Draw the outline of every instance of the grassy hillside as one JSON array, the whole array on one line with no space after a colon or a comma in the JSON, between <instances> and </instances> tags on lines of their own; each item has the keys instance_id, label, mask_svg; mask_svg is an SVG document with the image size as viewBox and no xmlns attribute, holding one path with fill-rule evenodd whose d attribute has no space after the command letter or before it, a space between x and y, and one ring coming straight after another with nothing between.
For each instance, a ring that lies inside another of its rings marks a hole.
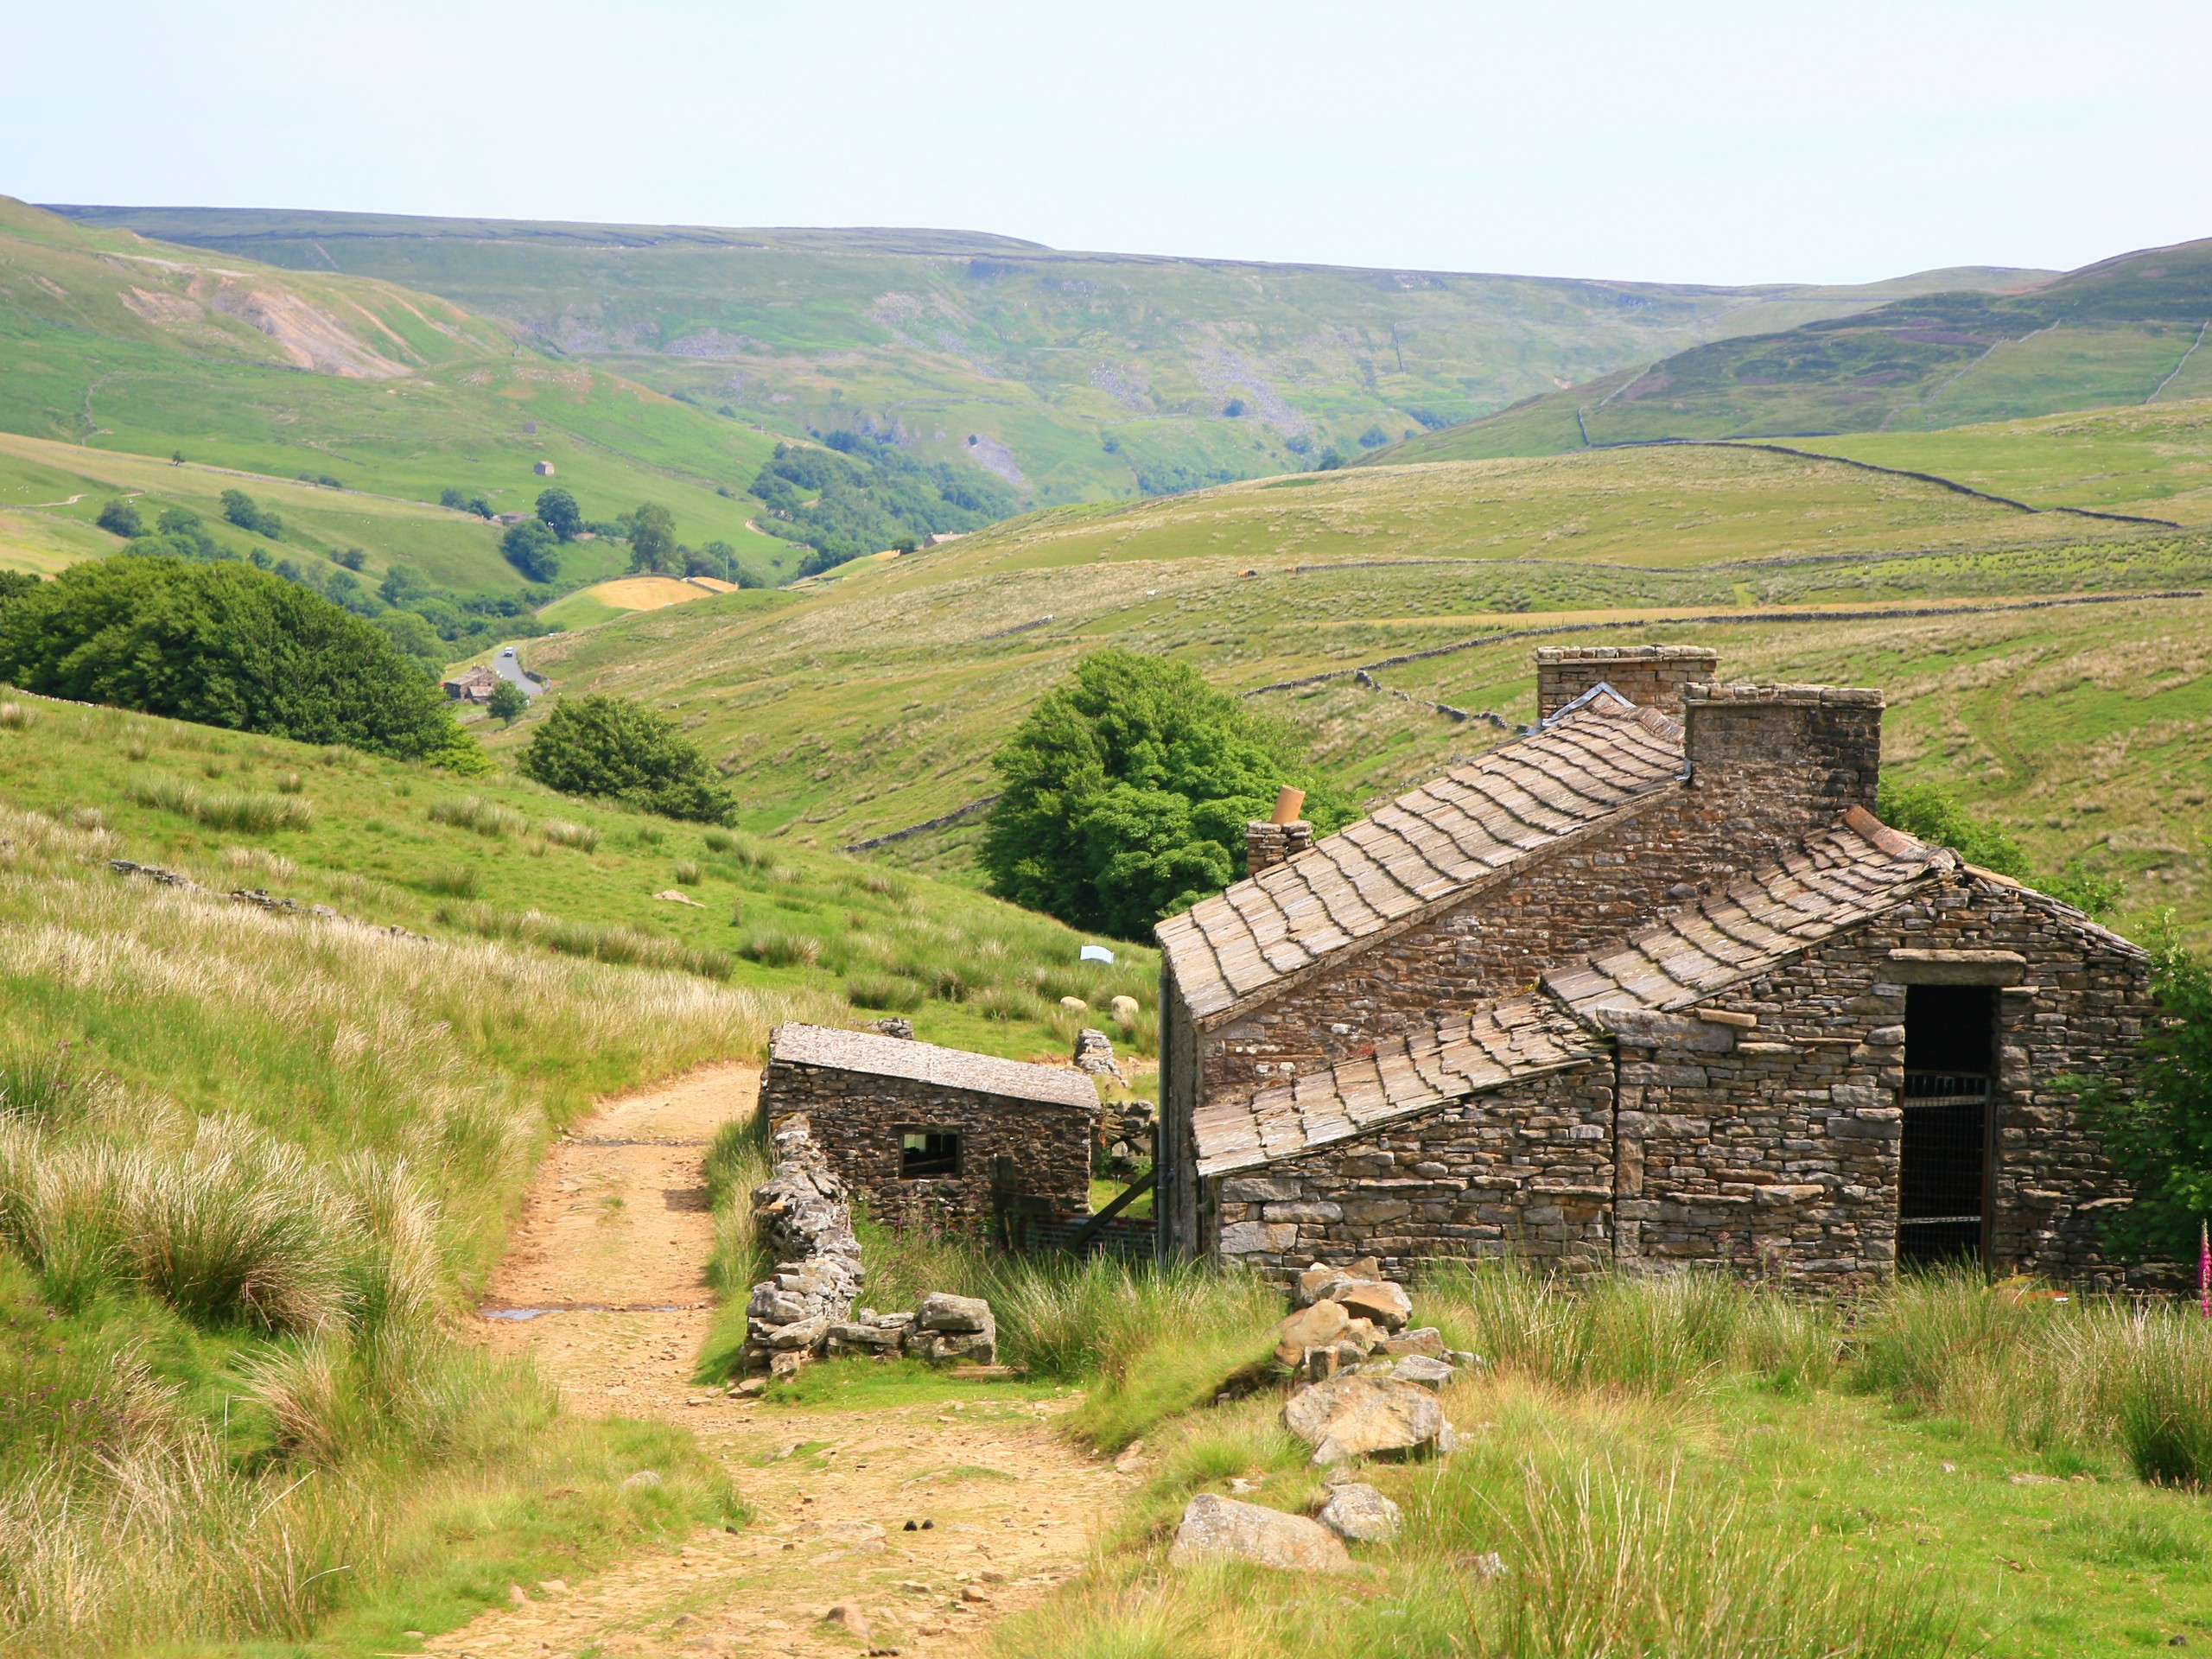
<instances>
[{"instance_id":1,"label":"grassy hillside","mask_svg":"<svg viewBox=\"0 0 2212 1659\"><path fill-rule=\"evenodd\" d=\"M2203 597L2008 610L2050 598L2202 588L2212 584L2212 539L2021 508L1816 458L1726 448L1600 452L1543 460L1368 469L1228 486L1169 501L1042 513L915 556L856 563L804 592L724 596L606 624L538 647L560 686L647 696L677 713L730 772L753 829L785 842L832 848L922 823L989 795L991 749L1081 653L1109 642L1179 655L1303 728L1334 777L1367 798L1384 795L1489 744L1533 714L1533 646L1566 638L1711 641L1745 672L1885 685L1892 696L1891 758L1907 776L1942 778L2014 823L2048 868L2078 855L2134 880L2139 901L2171 898L2200 929L2212 918L2195 820L2208 782L2202 732L2212 690L2193 639L2212 607ZM879 855L969 880L973 819L887 845ZM2095 798L2074 804L2084 777L2103 780Z\"/></svg>"},{"instance_id":2,"label":"grassy hillside","mask_svg":"<svg viewBox=\"0 0 2212 1659\"><path fill-rule=\"evenodd\" d=\"M549 462L590 518L609 519L649 499L670 506L684 542L728 541L760 575L791 575L798 556L788 543L747 528L760 505L742 493L773 448L772 439L599 368L553 360L512 339L506 328L439 299L374 279L281 271L88 226L0 197L0 430L99 452L159 456L283 479L332 479L348 489L431 503L448 486L486 496L495 511L525 511L547 483L533 468ZM487 566L470 586L477 591L520 585Z\"/></svg>"},{"instance_id":3,"label":"grassy hillside","mask_svg":"<svg viewBox=\"0 0 2212 1659\"><path fill-rule=\"evenodd\" d=\"M371 275L444 296L578 359L603 363L664 391L787 432L860 428L896 435L923 454L978 461L1043 504L1159 493L1295 468L1334 447L1345 455L1698 343L1852 314L1898 297L1964 288L2013 289L2048 273L1981 270L1942 270L1858 288L1776 284L1738 289L1068 253L1007 238L931 231L805 231L581 225L288 211L71 207L60 210L88 225L121 227L295 270Z\"/></svg>"},{"instance_id":4,"label":"grassy hillside","mask_svg":"<svg viewBox=\"0 0 2212 1659\"><path fill-rule=\"evenodd\" d=\"M1382 458L1395 461L1549 454L1582 447L1661 439L1928 430L2088 409L2155 404L2212 396L2212 357L2197 350L2212 313L2212 239L2126 253L2019 293L1961 292L1910 297L1865 311L1699 345L1529 401L1460 429L1418 436Z\"/></svg>"},{"instance_id":5,"label":"grassy hillside","mask_svg":"<svg viewBox=\"0 0 2212 1659\"><path fill-rule=\"evenodd\" d=\"M926 877L876 869L860 861L570 799L519 779L467 785L410 764L5 693L16 715L0 727L0 800L66 821L98 822L128 858L181 870L217 891L251 887L444 940L507 939L554 955L673 969L858 1019L906 1012L925 1038L1027 1058L1062 1056L1075 1033L1058 999L1078 994L1097 1007L1126 991L1149 1009L1154 999L1152 953L1132 949L1114 969L1077 963L1081 938L1052 921ZM1148 1015L1135 1040L1150 1043Z\"/></svg>"}]
</instances>

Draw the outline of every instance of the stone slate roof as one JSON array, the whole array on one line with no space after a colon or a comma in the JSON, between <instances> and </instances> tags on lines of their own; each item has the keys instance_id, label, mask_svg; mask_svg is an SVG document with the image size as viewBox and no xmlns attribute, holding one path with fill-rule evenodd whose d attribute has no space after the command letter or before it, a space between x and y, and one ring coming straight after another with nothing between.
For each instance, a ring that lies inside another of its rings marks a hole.
<instances>
[{"instance_id":1,"label":"stone slate roof","mask_svg":"<svg viewBox=\"0 0 2212 1659\"><path fill-rule=\"evenodd\" d=\"M898 1078L943 1088L1096 1111L1100 1101L1090 1077L1071 1070L1028 1064L879 1034L786 1021L772 1032L769 1064L787 1063Z\"/></svg>"},{"instance_id":2,"label":"stone slate roof","mask_svg":"<svg viewBox=\"0 0 2212 1659\"><path fill-rule=\"evenodd\" d=\"M1660 1012L1686 1008L1739 981L1770 969L1795 953L1917 896L1927 879L1963 868L1956 855L1889 828L1860 807L1853 807L1830 830L1810 838L1774 864L1735 880L1725 890L1665 916L1652 929L1618 948L1541 976L1544 990L1580 1015L1608 1008Z\"/></svg>"},{"instance_id":3,"label":"stone slate roof","mask_svg":"<svg viewBox=\"0 0 2212 1659\"><path fill-rule=\"evenodd\" d=\"M1218 1020L1264 998L1306 968L1443 906L1523 859L1678 785L1683 762L1681 728L1664 715L1605 696L1393 801L1372 816L1159 925L1155 935L1192 1016L1202 1022Z\"/></svg>"},{"instance_id":4,"label":"stone slate roof","mask_svg":"<svg viewBox=\"0 0 2212 1659\"><path fill-rule=\"evenodd\" d=\"M1513 1082L1587 1063L1608 1052L1608 1046L1543 997L1522 996L1468 1014L1445 1016L1432 1028L1378 1041L1372 1056L1347 1061L1239 1099L1202 1105L1193 1121L1200 1175L1214 1176L1274 1161L1356 1136L1454 1100L1491 1090Z\"/></svg>"}]
</instances>

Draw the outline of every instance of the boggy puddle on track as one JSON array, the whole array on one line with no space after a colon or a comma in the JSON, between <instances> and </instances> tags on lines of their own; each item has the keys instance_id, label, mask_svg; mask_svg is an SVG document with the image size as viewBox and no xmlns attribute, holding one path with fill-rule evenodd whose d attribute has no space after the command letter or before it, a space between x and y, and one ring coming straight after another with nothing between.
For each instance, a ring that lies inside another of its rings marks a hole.
<instances>
[{"instance_id":1,"label":"boggy puddle on track","mask_svg":"<svg viewBox=\"0 0 2212 1659\"><path fill-rule=\"evenodd\" d=\"M494 1611L424 1645L442 1656L491 1656L850 1655L870 1648L924 1656L978 1654L998 1618L1037 1602L1085 1561L1095 1527L1135 1481L1080 1452L1055 1426L1077 1395L1038 1386L929 1381L910 1388L855 1386L856 1403L779 1404L733 1399L689 1382L714 1305L702 1275L713 1241L700 1166L706 1145L721 1124L755 1109L758 1067L715 1066L611 1102L550 1149L484 1306L486 1338L499 1351L531 1353L575 1413L675 1421L698 1434L757 1513L742 1529L696 1531L678 1550L641 1554L561 1592L523 1586L528 1602ZM870 1625L868 1641L822 1615L838 1604L860 1607Z\"/></svg>"}]
</instances>

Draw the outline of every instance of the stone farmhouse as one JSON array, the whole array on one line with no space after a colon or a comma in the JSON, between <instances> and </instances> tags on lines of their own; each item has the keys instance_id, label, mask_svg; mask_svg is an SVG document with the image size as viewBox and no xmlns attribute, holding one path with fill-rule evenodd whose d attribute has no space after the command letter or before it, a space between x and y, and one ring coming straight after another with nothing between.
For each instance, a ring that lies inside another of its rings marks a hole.
<instances>
[{"instance_id":1,"label":"stone farmhouse","mask_svg":"<svg viewBox=\"0 0 2212 1659\"><path fill-rule=\"evenodd\" d=\"M814 1141L833 1171L862 1197L874 1217L903 1226L976 1228L1014 1208L1078 1216L1088 1211L1092 1142L1100 1107L1096 1085L1085 1072L1009 1060L887 1035L787 1021L772 1032L760 1100L772 1125L804 1113Z\"/></svg>"},{"instance_id":2,"label":"stone farmhouse","mask_svg":"<svg viewBox=\"0 0 2212 1659\"><path fill-rule=\"evenodd\" d=\"M2075 1109L2075 1077L2130 1078L2151 1006L2145 953L2068 906L1883 825L1875 816L1883 698L1871 689L1715 683L1713 653L1682 646L1539 652L1539 725L1334 835L1314 841L1298 826L1255 826L1249 879L1162 924L1161 1115L1156 1202L1163 1253L1243 1262L1273 1275L1374 1254L1399 1278L1423 1260L1513 1251L1553 1270L1732 1266L1842 1289L1908 1264L1961 1255L2009 1270L2111 1286L2123 1276L2099 1251L2097 1214L2127 1198Z\"/></svg>"}]
</instances>

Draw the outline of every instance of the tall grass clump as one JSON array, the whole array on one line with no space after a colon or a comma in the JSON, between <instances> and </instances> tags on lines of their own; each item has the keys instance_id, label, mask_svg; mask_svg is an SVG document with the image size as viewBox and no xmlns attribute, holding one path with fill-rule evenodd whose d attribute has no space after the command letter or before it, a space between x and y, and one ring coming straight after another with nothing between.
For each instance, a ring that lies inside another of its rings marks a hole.
<instances>
[{"instance_id":1,"label":"tall grass clump","mask_svg":"<svg viewBox=\"0 0 2212 1659\"><path fill-rule=\"evenodd\" d=\"M539 832L544 840L551 843L576 849L588 853L595 850L600 842L600 832L594 826L559 819L548 819L539 824Z\"/></svg>"},{"instance_id":2,"label":"tall grass clump","mask_svg":"<svg viewBox=\"0 0 2212 1659\"><path fill-rule=\"evenodd\" d=\"M12 702L0 702L0 729L27 732L35 725L36 717L35 710L27 706Z\"/></svg>"},{"instance_id":3,"label":"tall grass clump","mask_svg":"<svg viewBox=\"0 0 2212 1659\"><path fill-rule=\"evenodd\" d=\"M710 1141L704 1160L704 1177L709 1205L715 1222L715 1242L707 1272L708 1283L725 1297L740 1295L772 1268L760 1243L751 1198L753 1190L770 1179L774 1154L766 1116L757 1110L723 1123Z\"/></svg>"},{"instance_id":4,"label":"tall grass clump","mask_svg":"<svg viewBox=\"0 0 2212 1659\"><path fill-rule=\"evenodd\" d=\"M600 927L536 912L504 912L483 904L451 904L439 906L435 918L488 938L537 944L558 953L606 963L677 971L717 980L728 980L734 969L730 959L722 952L685 944L682 941L626 925Z\"/></svg>"},{"instance_id":5,"label":"tall grass clump","mask_svg":"<svg viewBox=\"0 0 2212 1659\"><path fill-rule=\"evenodd\" d=\"M1701 1384L1732 1370L1754 1371L1795 1384L1818 1385L1831 1377L1840 1358L1844 1333L1827 1304L1790 1297L1776 1287L1717 1273L1689 1271L1652 1279L1599 1273L1573 1281L1540 1273L1514 1256L1438 1266L1423 1281L1416 1294L1422 1310L1453 1335L1458 1344L1522 1375L1575 1387L1607 1386L1655 1395Z\"/></svg>"},{"instance_id":6,"label":"tall grass clump","mask_svg":"<svg viewBox=\"0 0 2212 1659\"><path fill-rule=\"evenodd\" d=\"M2016 1284L1988 1285L1977 1273L1957 1269L1902 1277L1867 1311L1858 1334L1854 1382L1910 1408L1957 1419L1989 1435L2031 1451L2117 1452L2145 1483L2212 1487L2212 1328L2187 1304L2143 1304L2094 1295L2064 1300Z\"/></svg>"},{"instance_id":7,"label":"tall grass clump","mask_svg":"<svg viewBox=\"0 0 2212 1659\"><path fill-rule=\"evenodd\" d=\"M264 835L283 830L303 830L312 827L315 817L313 804L299 797L238 793L204 794L183 780L163 775L133 780L124 787L124 797L130 803L194 820L213 829Z\"/></svg>"},{"instance_id":8,"label":"tall grass clump","mask_svg":"<svg viewBox=\"0 0 2212 1659\"><path fill-rule=\"evenodd\" d=\"M1923 1580L1888 1578L1860 1560L1841 1558L1743 1524L1732 1503L1687 1486L1675 1471L1648 1472L1590 1461L1548 1458L1524 1462L1516 1486L1502 1496L1480 1490L1477 1467L1445 1473L1427 1501L1472 1540L1495 1535L1502 1520L1507 1573L1494 1588L1459 1581L1465 1622L1484 1633L1478 1651L1507 1659L1609 1659L1613 1656L1675 1656L1689 1659L1922 1659L1953 1649L1961 1618Z\"/></svg>"},{"instance_id":9,"label":"tall grass clump","mask_svg":"<svg viewBox=\"0 0 2212 1659\"><path fill-rule=\"evenodd\" d=\"M780 930L772 930L747 938L740 948L740 953L748 960L774 967L811 966L820 959L821 942L811 936Z\"/></svg>"},{"instance_id":10,"label":"tall grass clump","mask_svg":"<svg viewBox=\"0 0 2212 1659\"><path fill-rule=\"evenodd\" d=\"M510 838L524 833L529 826L526 816L517 810L473 794L435 801L426 810L429 821L467 830L490 839Z\"/></svg>"},{"instance_id":11,"label":"tall grass clump","mask_svg":"<svg viewBox=\"0 0 2212 1659\"><path fill-rule=\"evenodd\" d=\"M421 878L424 889L432 894L462 899L473 899L480 893L482 887L482 872L476 865L454 863L435 865L425 870Z\"/></svg>"}]
</instances>

